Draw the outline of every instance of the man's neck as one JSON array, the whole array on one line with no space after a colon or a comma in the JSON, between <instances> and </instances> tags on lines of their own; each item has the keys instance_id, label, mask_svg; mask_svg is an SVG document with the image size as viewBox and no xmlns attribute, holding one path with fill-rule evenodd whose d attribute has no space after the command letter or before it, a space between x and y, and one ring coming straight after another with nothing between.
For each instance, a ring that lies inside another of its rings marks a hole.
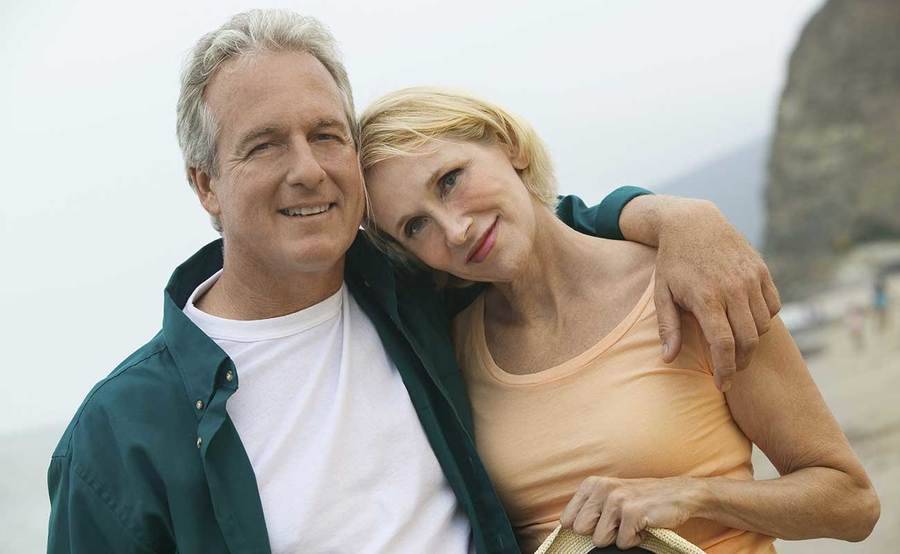
<instances>
[{"instance_id":1,"label":"man's neck","mask_svg":"<svg viewBox=\"0 0 900 554\"><path fill-rule=\"evenodd\" d=\"M209 290L196 300L196 307L206 313L220 318L236 320L258 320L288 315L321 302L339 290L343 282L344 262L343 257L332 267L322 271L313 272L297 271L277 271L252 262L244 263L229 257L226 249L222 273Z\"/></svg>"}]
</instances>

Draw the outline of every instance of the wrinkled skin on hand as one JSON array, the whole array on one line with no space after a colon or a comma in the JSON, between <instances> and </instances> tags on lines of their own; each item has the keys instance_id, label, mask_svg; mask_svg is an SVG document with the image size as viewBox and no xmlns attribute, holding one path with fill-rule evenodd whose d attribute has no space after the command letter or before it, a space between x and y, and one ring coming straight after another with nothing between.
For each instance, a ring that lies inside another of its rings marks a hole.
<instances>
[{"instance_id":1,"label":"wrinkled skin on hand","mask_svg":"<svg viewBox=\"0 0 900 554\"><path fill-rule=\"evenodd\" d=\"M693 517L703 502L698 480L684 477L636 479L620 479L601 477L588 477L583 482L565 509L560 519L561 525L583 535L591 535L595 546L607 546L614 543L621 549L633 548L641 543L641 531L649 527L674 529Z\"/></svg>"},{"instance_id":2,"label":"wrinkled skin on hand","mask_svg":"<svg viewBox=\"0 0 900 554\"><path fill-rule=\"evenodd\" d=\"M720 390L726 391L730 388L735 372L748 366L761 335L768 331L771 320L781 308L778 292L767 267L760 256L711 202L658 196L668 204L659 208L658 250L655 299L665 362L673 361L681 349L681 335L679 309L692 313L699 323L709 347L715 372L715 381Z\"/></svg>"}]
</instances>

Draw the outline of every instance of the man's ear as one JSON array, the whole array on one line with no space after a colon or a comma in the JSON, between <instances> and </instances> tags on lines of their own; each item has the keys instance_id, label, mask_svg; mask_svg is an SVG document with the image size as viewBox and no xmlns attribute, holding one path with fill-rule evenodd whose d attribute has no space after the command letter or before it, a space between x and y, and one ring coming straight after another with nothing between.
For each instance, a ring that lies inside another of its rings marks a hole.
<instances>
[{"instance_id":1,"label":"man's ear","mask_svg":"<svg viewBox=\"0 0 900 554\"><path fill-rule=\"evenodd\" d=\"M187 169L189 177L194 185L195 190L202 205L209 214L214 217L219 217L221 213L220 205L215 191L212 186L209 174L197 168L192 167Z\"/></svg>"}]
</instances>

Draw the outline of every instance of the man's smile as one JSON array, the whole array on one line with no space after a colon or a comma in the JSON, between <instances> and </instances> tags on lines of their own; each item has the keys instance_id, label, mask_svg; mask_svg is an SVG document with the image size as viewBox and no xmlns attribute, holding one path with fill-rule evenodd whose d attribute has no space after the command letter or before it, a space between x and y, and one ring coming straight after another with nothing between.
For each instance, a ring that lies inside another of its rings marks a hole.
<instances>
[{"instance_id":1,"label":"man's smile","mask_svg":"<svg viewBox=\"0 0 900 554\"><path fill-rule=\"evenodd\" d=\"M332 209L335 205L335 203L322 203L322 204L299 206L295 206L278 210L283 215L291 217L310 217L326 213Z\"/></svg>"}]
</instances>

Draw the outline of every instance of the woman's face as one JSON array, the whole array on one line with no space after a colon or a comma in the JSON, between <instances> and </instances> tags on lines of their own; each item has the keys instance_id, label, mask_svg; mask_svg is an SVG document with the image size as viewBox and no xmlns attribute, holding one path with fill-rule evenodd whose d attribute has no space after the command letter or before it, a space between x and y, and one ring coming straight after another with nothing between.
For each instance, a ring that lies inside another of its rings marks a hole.
<instances>
[{"instance_id":1,"label":"woman's face","mask_svg":"<svg viewBox=\"0 0 900 554\"><path fill-rule=\"evenodd\" d=\"M477 142L432 140L423 147L422 153L397 157L378 163L365 173L371 206L377 225L428 266L468 280L490 282L512 281L523 268L531 252L535 228L535 210L539 203L528 192L516 171L526 164L511 157L505 145Z\"/></svg>"}]
</instances>

